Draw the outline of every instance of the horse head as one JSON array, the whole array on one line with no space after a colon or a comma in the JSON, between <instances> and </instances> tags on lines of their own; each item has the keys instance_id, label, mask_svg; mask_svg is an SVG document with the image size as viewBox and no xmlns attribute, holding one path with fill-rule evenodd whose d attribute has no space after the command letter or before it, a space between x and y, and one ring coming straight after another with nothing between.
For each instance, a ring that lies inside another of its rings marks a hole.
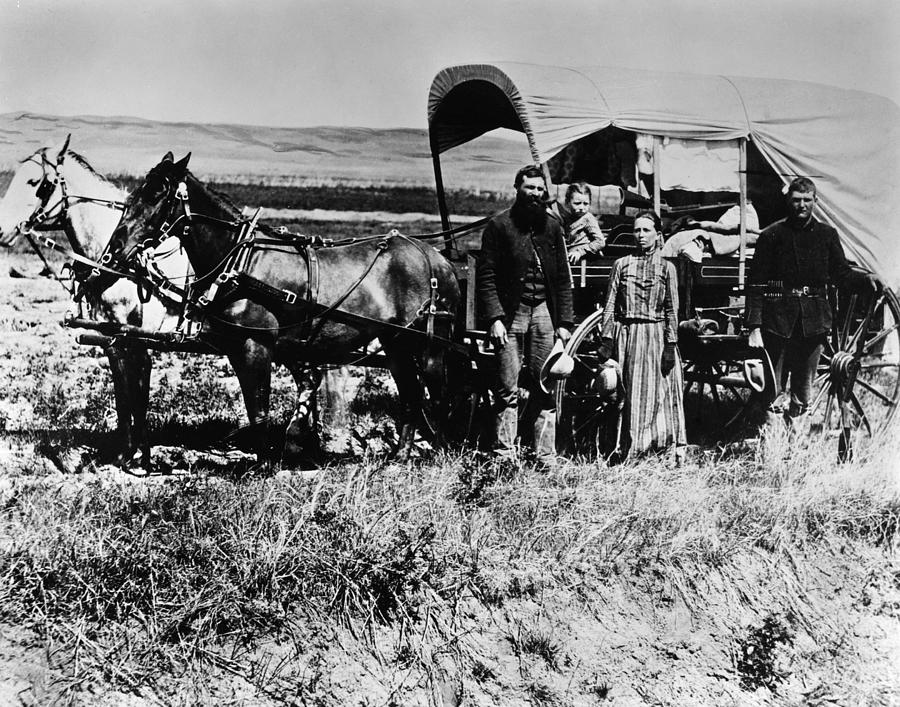
<instances>
[{"instance_id":1,"label":"horse head","mask_svg":"<svg viewBox=\"0 0 900 707\"><path fill-rule=\"evenodd\" d=\"M70 133L60 149L41 148L21 161L0 204L0 245L8 246L24 231L33 229L46 230L58 228L65 211L64 182L60 180L60 171L71 137Z\"/></svg>"},{"instance_id":2,"label":"horse head","mask_svg":"<svg viewBox=\"0 0 900 707\"><path fill-rule=\"evenodd\" d=\"M126 202L124 212L118 226L114 232L103 258L105 262L114 263L123 269L134 269L138 257L170 236L180 236L190 221L189 208L187 204L187 181L189 174L187 167L191 154L176 162L172 153L168 152L157 165L150 170L142 182L133 192Z\"/></svg>"}]
</instances>

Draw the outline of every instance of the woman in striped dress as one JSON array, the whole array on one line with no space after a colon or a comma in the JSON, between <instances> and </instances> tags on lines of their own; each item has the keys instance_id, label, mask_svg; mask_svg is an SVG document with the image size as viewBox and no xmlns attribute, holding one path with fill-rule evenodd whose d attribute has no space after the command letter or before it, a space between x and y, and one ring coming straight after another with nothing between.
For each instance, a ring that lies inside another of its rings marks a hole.
<instances>
[{"instance_id":1,"label":"woman in striped dress","mask_svg":"<svg viewBox=\"0 0 900 707\"><path fill-rule=\"evenodd\" d=\"M623 446L631 457L651 450L662 450L674 443L679 461L686 441L683 401L683 384L681 363L677 347L677 321L678 299L675 265L661 256L662 232L659 216L654 211L642 211L634 219L635 253L614 261L608 287L602 322L600 358L613 356L621 365L625 396L623 415Z\"/></svg>"}]
</instances>

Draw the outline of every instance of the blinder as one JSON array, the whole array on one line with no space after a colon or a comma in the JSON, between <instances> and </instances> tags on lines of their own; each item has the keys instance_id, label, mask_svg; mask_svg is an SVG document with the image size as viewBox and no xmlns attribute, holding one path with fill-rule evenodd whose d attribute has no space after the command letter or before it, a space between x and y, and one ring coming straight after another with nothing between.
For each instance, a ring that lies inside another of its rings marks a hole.
<instances>
[{"instance_id":1,"label":"blinder","mask_svg":"<svg viewBox=\"0 0 900 707\"><path fill-rule=\"evenodd\" d=\"M56 187L58 180L56 179L51 180L48 176L45 175L39 186L35 194L40 202L42 207L46 206Z\"/></svg>"}]
</instances>

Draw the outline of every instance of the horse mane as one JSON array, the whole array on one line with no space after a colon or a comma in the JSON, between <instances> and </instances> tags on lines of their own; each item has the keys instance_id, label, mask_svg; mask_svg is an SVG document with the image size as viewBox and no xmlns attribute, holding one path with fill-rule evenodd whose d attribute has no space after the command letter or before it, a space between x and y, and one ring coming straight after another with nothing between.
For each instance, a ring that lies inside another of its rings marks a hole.
<instances>
[{"instance_id":1,"label":"horse mane","mask_svg":"<svg viewBox=\"0 0 900 707\"><path fill-rule=\"evenodd\" d=\"M115 188L122 190L123 189L114 183L106 176L96 171L86 158L71 149L67 149L65 154L92 175L107 184ZM19 161L21 165L41 154L42 159L51 162L46 154L50 147L46 146L36 150L30 155Z\"/></svg>"},{"instance_id":2,"label":"horse mane","mask_svg":"<svg viewBox=\"0 0 900 707\"><path fill-rule=\"evenodd\" d=\"M206 183L201 182L209 193L223 205L231 209L240 213L241 209L237 206L227 194L218 190ZM193 177L197 180L196 176Z\"/></svg>"},{"instance_id":3,"label":"horse mane","mask_svg":"<svg viewBox=\"0 0 900 707\"><path fill-rule=\"evenodd\" d=\"M71 150L67 150L66 155L74 159L77 163L95 176L108 181L105 176L99 173L89 164L85 158L78 153Z\"/></svg>"}]
</instances>

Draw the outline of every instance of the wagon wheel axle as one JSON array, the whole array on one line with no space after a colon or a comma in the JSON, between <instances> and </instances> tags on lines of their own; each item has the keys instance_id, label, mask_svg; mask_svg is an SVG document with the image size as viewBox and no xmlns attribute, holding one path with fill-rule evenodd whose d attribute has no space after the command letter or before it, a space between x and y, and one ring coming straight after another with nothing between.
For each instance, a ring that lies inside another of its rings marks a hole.
<instances>
[{"instance_id":1,"label":"wagon wheel axle","mask_svg":"<svg viewBox=\"0 0 900 707\"><path fill-rule=\"evenodd\" d=\"M832 383L838 390L843 391L848 387L852 387L861 368L861 363L852 352L846 351L839 351L831 357L829 369L829 377Z\"/></svg>"}]
</instances>

